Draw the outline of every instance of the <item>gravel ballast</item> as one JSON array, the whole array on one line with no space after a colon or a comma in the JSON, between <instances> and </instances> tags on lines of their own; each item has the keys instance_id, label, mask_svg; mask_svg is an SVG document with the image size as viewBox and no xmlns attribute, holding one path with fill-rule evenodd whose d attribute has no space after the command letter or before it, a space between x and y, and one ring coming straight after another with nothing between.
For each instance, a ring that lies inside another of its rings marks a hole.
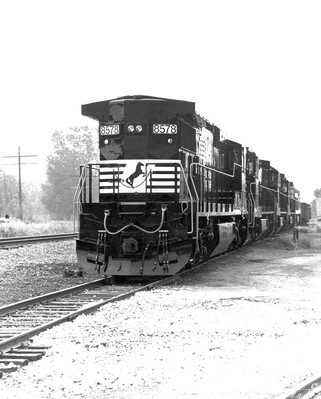
<instances>
[{"instance_id":1,"label":"gravel ballast","mask_svg":"<svg viewBox=\"0 0 321 399\"><path fill-rule=\"evenodd\" d=\"M58 290L93 280L98 277L65 277L65 273L67 273L78 269L74 240L67 240L65 241L56 241L31 244L9 247L0 247L0 284L1 288L0 299L0 306Z\"/></svg>"},{"instance_id":2,"label":"gravel ballast","mask_svg":"<svg viewBox=\"0 0 321 399\"><path fill-rule=\"evenodd\" d=\"M283 251L273 241L240 250L207 265L200 275L190 277L178 285L166 287L149 292L142 292L123 302L111 303L92 315L82 316L73 321L47 331L34 338L33 344L51 346L44 358L0 380L1 398L156 398L274 398L290 387L311 376L319 370L320 354L321 318L320 314L321 296L320 292L321 274L319 267L321 256L319 250Z\"/></svg>"}]
</instances>

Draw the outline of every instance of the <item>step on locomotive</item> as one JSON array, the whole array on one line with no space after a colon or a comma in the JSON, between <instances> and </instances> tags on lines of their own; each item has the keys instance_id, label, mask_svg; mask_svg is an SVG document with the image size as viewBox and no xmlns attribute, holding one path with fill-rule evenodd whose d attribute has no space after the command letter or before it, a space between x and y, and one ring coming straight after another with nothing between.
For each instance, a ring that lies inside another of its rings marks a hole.
<instances>
[{"instance_id":1,"label":"step on locomotive","mask_svg":"<svg viewBox=\"0 0 321 399\"><path fill-rule=\"evenodd\" d=\"M84 273L114 276L160 278L175 274L222 253L232 250L245 244L292 228L300 222L300 193L286 177L271 165L269 161L259 159L255 152L221 136L220 129L195 111L195 103L164 98L136 95L82 105L82 115L98 120L100 160L82 165L78 187L75 196L75 203L79 232L76 247L79 262Z\"/></svg>"}]
</instances>

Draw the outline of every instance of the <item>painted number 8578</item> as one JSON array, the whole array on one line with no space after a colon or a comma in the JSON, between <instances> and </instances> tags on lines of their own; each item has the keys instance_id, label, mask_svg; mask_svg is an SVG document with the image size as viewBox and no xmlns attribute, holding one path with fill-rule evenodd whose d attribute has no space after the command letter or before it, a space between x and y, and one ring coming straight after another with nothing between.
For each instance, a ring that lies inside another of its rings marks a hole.
<instances>
[{"instance_id":1,"label":"painted number 8578","mask_svg":"<svg viewBox=\"0 0 321 399\"><path fill-rule=\"evenodd\" d=\"M177 125L175 124L153 124L153 133L156 134L177 134Z\"/></svg>"}]
</instances>

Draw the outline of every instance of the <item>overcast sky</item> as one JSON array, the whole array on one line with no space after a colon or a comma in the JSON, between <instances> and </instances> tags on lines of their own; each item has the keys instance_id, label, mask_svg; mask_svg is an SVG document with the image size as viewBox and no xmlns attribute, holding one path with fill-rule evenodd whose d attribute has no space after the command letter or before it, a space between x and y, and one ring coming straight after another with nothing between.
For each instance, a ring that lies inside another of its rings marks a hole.
<instances>
[{"instance_id":1,"label":"overcast sky","mask_svg":"<svg viewBox=\"0 0 321 399\"><path fill-rule=\"evenodd\" d=\"M142 94L165 97L196 102L197 111L222 129L229 138L253 149L260 158L268 160L301 190L301 201L310 202L313 198L313 191L321 186L320 168L321 100L321 58L320 54L321 24L321 1L271 0L267 1L253 0L169 0L156 1L148 0L54 0L9 0L1 3L0 22L1 45L0 85L0 155L16 155L20 145L22 155L38 154L38 165L23 166L23 178L30 176L44 178L45 166L44 161L49 152L51 136L55 130L67 130L69 126L80 125L96 126L95 122L81 115L81 104L109 99L130 94ZM6 173L16 171L6 166Z\"/></svg>"}]
</instances>

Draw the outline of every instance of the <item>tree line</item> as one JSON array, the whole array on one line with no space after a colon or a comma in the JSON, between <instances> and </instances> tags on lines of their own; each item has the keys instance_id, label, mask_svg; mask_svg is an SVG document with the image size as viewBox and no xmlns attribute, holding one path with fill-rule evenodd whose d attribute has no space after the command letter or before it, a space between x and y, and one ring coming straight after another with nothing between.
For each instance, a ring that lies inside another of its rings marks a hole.
<instances>
[{"instance_id":1,"label":"tree line","mask_svg":"<svg viewBox=\"0 0 321 399\"><path fill-rule=\"evenodd\" d=\"M321 198L321 188L319 188L315 190L314 193L314 197L317 198Z\"/></svg>"},{"instance_id":2,"label":"tree line","mask_svg":"<svg viewBox=\"0 0 321 399\"><path fill-rule=\"evenodd\" d=\"M46 169L47 178L46 183L42 185L42 201L48 211L53 219L69 219L73 213L73 198L79 179L79 171L80 165L98 159L98 138L97 129L85 127L74 127L69 129L69 132L56 131L53 133L52 140L54 147L54 151L47 159L47 171Z\"/></svg>"},{"instance_id":3,"label":"tree line","mask_svg":"<svg viewBox=\"0 0 321 399\"><path fill-rule=\"evenodd\" d=\"M55 220L69 220L73 213L73 198L79 179L79 165L98 159L98 138L97 129L81 126L83 127L70 127L68 132L59 131L55 131L52 135L53 152L47 157L46 164L46 181L40 185L24 182L22 184L22 194L23 214L25 220L36 220L40 217L44 217ZM0 217L7 215L11 217L19 217L18 179L12 175L6 175L0 168Z\"/></svg>"}]
</instances>

